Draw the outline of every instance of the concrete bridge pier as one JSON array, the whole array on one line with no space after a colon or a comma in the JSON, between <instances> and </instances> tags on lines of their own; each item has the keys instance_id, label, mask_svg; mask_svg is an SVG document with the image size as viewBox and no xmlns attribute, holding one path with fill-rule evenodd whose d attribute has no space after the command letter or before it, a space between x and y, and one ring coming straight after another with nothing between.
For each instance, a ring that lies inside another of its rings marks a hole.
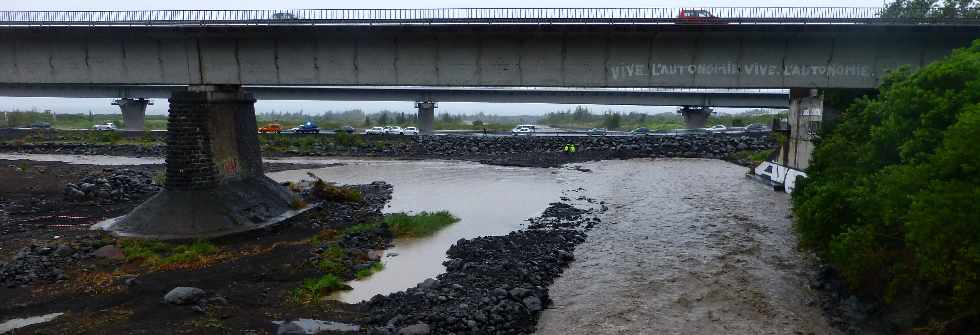
<instances>
[{"instance_id":1,"label":"concrete bridge pier","mask_svg":"<svg viewBox=\"0 0 980 335\"><path fill-rule=\"evenodd\" d=\"M185 239L215 237L255 229L279 222L298 213L290 207L292 196L287 189L264 175L260 150L256 130L254 107L255 98L238 86L222 86L201 85L189 87L186 91L174 92L170 100L167 141L165 189L124 216L96 225L123 236L158 239Z\"/></svg>"},{"instance_id":2,"label":"concrete bridge pier","mask_svg":"<svg viewBox=\"0 0 980 335\"><path fill-rule=\"evenodd\" d=\"M153 104L152 101L141 98L137 99L129 98L122 98L112 102L112 105L116 105L120 107L123 116L124 128L127 130L135 130L140 131L144 130L144 124L146 112L146 107Z\"/></svg>"},{"instance_id":3,"label":"concrete bridge pier","mask_svg":"<svg viewBox=\"0 0 980 335\"><path fill-rule=\"evenodd\" d=\"M434 112L437 107L437 103L432 101L431 99L416 102L416 108L418 109L419 133L429 135L433 133L435 113Z\"/></svg>"},{"instance_id":4,"label":"concrete bridge pier","mask_svg":"<svg viewBox=\"0 0 980 335\"><path fill-rule=\"evenodd\" d=\"M707 119L714 109L706 106L683 106L678 109L678 113L682 114L685 123L685 127L689 129L700 128L705 128Z\"/></svg>"}]
</instances>

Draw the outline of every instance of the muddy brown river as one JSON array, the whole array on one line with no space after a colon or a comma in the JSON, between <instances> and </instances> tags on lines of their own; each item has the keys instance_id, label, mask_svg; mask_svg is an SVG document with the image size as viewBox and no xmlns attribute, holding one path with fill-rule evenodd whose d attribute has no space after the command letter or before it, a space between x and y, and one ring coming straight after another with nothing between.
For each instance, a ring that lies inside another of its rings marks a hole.
<instances>
[{"instance_id":1,"label":"muddy brown river","mask_svg":"<svg viewBox=\"0 0 980 335\"><path fill-rule=\"evenodd\" d=\"M700 159L643 159L580 163L585 172L568 167L551 169L502 167L455 161L415 161L308 159L280 159L276 162L343 164L324 168L269 173L277 181L300 180L309 172L344 185L382 180L394 185L393 199L386 212L450 210L462 221L428 238L395 241L395 247L386 251L385 269L366 280L349 283L355 288L332 298L353 303L381 294L403 290L444 271L442 264L447 248L461 238L503 234L522 227L528 218L539 215L548 203L558 201L564 191L585 188L580 194L606 202L610 209L601 216L605 224L598 225L575 251L576 260L549 289L554 304L541 315L538 334L835 334L815 302L817 294L808 288L809 260L798 252L789 214L789 197L744 177L747 168L721 161ZM107 161L120 164L115 158L94 160L89 157L78 163L98 164ZM42 160L80 160L45 155ZM122 164L140 164L138 160Z\"/></svg>"},{"instance_id":2,"label":"muddy brown river","mask_svg":"<svg viewBox=\"0 0 980 335\"><path fill-rule=\"evenodd\" d=\"M555 304L543 313L538 334L707 334L736 333L740 334L835 333L816 306L809 306L817 297L808 287L808 260L798 253L789 215L789 197L744 177L746 168L721 161L697 159L634 160L581 163L591 173L568 169L503 168L465 162L347 161L348 165L314 170L318 176L344 183L363 183L382 179L396 186L390 212L447 209L461 216L463 221L431 238L398 242L392 251L400 255L386 260L386 269L367 280L353 283L354 289L337 297L351 303L382 293L402 290L441 272L446 249L458 239L490 234L501 234L520 227L524 220L541 212L547 203L558 200L561 191L583 187L587 196L607 202L611 209L602 218L607 224L599 225L576 251L577 259L550 289ZM271 175L278 180L301 178L305 173L287 171Z\"/></svg>"}]
</instances>

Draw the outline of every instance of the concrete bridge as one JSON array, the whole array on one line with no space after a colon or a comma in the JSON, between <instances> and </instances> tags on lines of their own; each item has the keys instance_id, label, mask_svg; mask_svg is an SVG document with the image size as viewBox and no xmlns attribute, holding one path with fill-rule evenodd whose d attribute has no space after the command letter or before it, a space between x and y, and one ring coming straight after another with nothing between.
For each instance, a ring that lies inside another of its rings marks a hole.
<instances>
[{"instance_id":1,"label":"concrete bridge","mask_svg":"<svg viewBox=\"0 0 980 335\"><path fill-rule=\"evenodd\" d=\"M704 8L701 19L676 19L678 9L618 8L613 9L496 9L205 11L53 12L0 12L0 70L0 85L50 87L69 90L87 86L186 86L171 95L167 190L113 225L122 233L169 237L221 234L267 224L287 209L288 197L263 176L254 131L254 96L242 88L254 86L283 87L308 86L386 87L555 88L605 89L614 88L793 89L786 104L795 114L820 115L823 107L815 88L875 88L889 70L902 66L921 67L980 36L980 21L973 19L886 18L880 8ZM424 131L431 123L434 105L429 98L417 102ZM224 199L205 208L178 199ZM166 205L176 202L195 211L165 211ZM688 120L703 120L704 109L691 108ZM167 216L168 224L162 225L153 218ZM125 100L120 106L140 106Z\"/></svg>"}]
</instances>

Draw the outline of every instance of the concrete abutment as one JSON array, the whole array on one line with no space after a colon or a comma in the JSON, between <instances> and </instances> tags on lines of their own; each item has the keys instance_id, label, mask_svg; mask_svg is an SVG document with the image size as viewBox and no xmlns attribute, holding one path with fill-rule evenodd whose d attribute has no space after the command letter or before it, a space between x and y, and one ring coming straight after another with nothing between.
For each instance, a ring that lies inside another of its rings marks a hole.
<instances>
[{"instance_id":1,"label":"concrete abutment","mask_svg":"<svg viewBox=\"0 0 980 335\"><path fill-rule=\"evenodd\" d=\"M192 86L186 91L175 92L170 99L166 160L166 180L164 190L152 197L125 216L104 222L101 227L123 236L158 239L183 239L215 237L259 228L282 221L296 213L290 206L292 196L285 188L264 175L256 128L254 97L239 86L203 86Z\"/></svg>"}]
</instances>

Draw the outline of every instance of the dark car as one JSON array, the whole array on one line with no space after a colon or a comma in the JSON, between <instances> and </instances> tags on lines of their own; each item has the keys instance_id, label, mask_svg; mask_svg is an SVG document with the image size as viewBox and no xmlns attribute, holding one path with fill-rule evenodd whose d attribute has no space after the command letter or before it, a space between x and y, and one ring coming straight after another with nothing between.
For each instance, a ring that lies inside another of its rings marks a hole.
<instances>
[{"instance_id":1,"label":"dark car","mask_svg":"<svg viewBox=\"0 0 980 335\"><path fill-rule=\"evenodd\" d=\"M302 124L297 127L293 129L294 133L300 134L311 133L317 133L321 132L317 125L311 122L312 121L307 121L306 123Z\"/></svg>"},{"instance_id":2,"label":"dark car","mask_svg":"<svg viewBox=\"0 0 980 335\"><path fill-rule=\"evenodd\" d=\"M340 130L349 134L353 134L357 130L353 127L348 125L341 128Z\"/></svg>"},{"instance_id":3,"label":"dark car","mask_svg":"<svg viewBox=\"0 0 980 335\"><path fill-rule=\"evenodd\" d=\"M766 132L770 130L767 126L760 124L751 124L745 127L745 132Z\"/></svg>"},{"instance_id":4,"label":"dark car","mask_svg":"<svg viewBox=\"0 0 980 335\"><path fill-rule=\"evenodd\" d=\"M701 9L681 9L676 19L676 23L681 24L723 24L728 23L723 19L718 17L710 13L709 11Z\"/></svg>"},{"instance_id":5,"label":"dark car","mask_svg":"<svg viewBox=\"0 0 980 335\"><path fill-rule=\"evenodd\" d=\"M51 124L47 122L37 122L30 125L30 128L39 129L49 129L51 128Z\"/></svg>"},{"instance_id":6,"label":"dark car","mask_svg":"<svg viewBox=\"0 0 980 335\"><path fill-rule=\"evenodd\" d=\"M274 13L271 18L273 20L296 20L297 18L296 16L291 13L284 12L280 12L278 13Z\"/></svg>"},{"instance_id":7,"label":"dark car","mask_svg":"<svg viewBox=\"0 0 980 335\"><path fill-rule=\"evenodd\" d=\"M630 133L634 135L646 135L652 132L649 129L645 127L641 127L633 130Z\"/></svg>"}]
</instances>

